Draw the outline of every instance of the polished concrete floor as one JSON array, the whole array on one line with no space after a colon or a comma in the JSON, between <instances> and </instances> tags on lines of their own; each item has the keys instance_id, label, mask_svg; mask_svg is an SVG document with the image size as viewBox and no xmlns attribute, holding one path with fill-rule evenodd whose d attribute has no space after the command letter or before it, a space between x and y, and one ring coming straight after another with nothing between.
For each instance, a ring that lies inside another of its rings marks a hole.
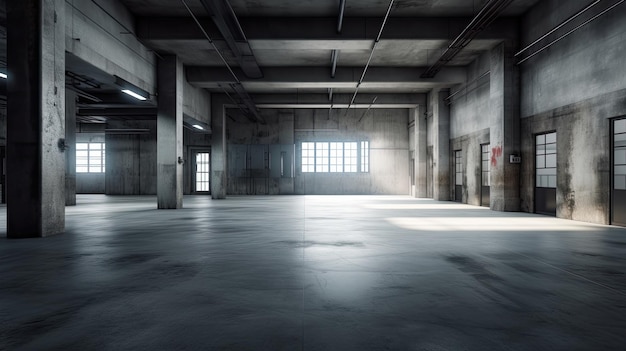
<instances>
[{"instance_id":1,"label":"polished concrete floor","mask_svg":"<svg viewBox=\"0 0 626 351\"><path fill-rule=\"evenodd\" d=\"M67 233L42 239L0 240L0 350L468 350L622 350L626 348L626 230L521 213L500 213L477 207L405 197L329 196L233 197L215 202L203 196L186 197L184 210L157 210L155 197L78 196L78 206L67 208ZM0 229L6 226L6 207L0 210Z\"/></svg>"}]
</instances>

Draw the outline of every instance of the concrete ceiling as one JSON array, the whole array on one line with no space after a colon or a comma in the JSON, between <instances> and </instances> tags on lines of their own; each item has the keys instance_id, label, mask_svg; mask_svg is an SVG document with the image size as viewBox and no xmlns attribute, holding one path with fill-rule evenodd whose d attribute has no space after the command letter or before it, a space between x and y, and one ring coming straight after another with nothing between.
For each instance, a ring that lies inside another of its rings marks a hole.
<instances>
[{"instance_id":1,"label":"concrete ceiling","mask_svg":"<svg viewBox=\"0 0 626 351\"><path fill-rule=\"evenodd\" d=\"M326 79L330 74L333 51L338 53L337 67L356 68L363 69L367 62L390 0L346 0L342 31L337 31L340 0L228 0L247 40L245 49L251 50L253 60L262 72L269 68L283 68L292 75L290 68L297 67L302 69L322 67L329 68L317 82L297 82L287 76L282 79L247 79L241 58L236 55L212 13L203 6L200 0L185 0L230 66L243 68L243 73L238 76L247 90L256 93L281 93L299 91L323 92L331 88L347 92L355 90L359 75L350 83L334 84ZM487 0L396 0L380 40L370 62L370 67L419 68L424 70L434 63L480 10ZM223 61L193 20L181 1L161 0L121 0L136 17L138 38L151 49L163 54L177 54L186 66L225 67ZM467 66L483 53L504 40L517 36L517 18L535 4L539 0L514 0L496 21L461 51L447 66ZM394 73L390 71L391 79L387 82L363 84L362 88L370 92L424 92L434 85L416 81L409 85L401 76L394 84ZM216 92L222 92L229 82L217 82L189 80L195 85ZM448 87L460 83L455 80L435 86Z\"/></svg>"},{"instance_id":2,"label":"concrete ceiling","mask_svg":"<svg viewBox=\"0 0 626 351\"><path fill-rule=\"evenodd\" d=\"M238 17L261 16L297 17L302 16L314 17L338 15L339 0L229 0L232 7ZM458 16L474 16L488 0L396 0L392 13L393 17ZM186 16L187 12L181 1L163 0L123 0L124 4L135 14L141 16ZM345 17L383 16L389 3L389 0L346 0ZM538 1L536 0L515 0L504 13L505 16L519 16ZM206 16L206 12L198 0L186 0L194 12Z\"/></svg>"}]
</instances>

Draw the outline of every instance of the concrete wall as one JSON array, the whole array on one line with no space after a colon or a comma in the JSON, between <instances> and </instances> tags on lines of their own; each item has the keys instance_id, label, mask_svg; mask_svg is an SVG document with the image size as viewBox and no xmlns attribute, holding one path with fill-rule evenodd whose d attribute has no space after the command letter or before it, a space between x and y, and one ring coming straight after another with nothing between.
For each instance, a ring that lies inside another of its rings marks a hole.
<instances>
[{"instance_id":1,"label":"concrete wall","mask_svg":"<svg viewBox=\"0 0 626 351\"><path fill-rule=\"evenodd\" d=\"M626 7L622 5L579 30L521 65L522 160L523 158L521 185L522 211L534 212L534 134L551 131L557 131L557 217L591 222L609 224L610 165L609 118L626 115L626 71L622 61L626 54L626 27L623 22L626 17ZM540 36L586 5L587 1L560 1L550 0L541 2L522 19L523 46Z\"/></svg>"},{"instance_id":2,"label":"concrete wall","mask_svg":"<svg viewBox=\"0 0 626 351\"><path fill-rule=\"evenodd\" d=\"M286 147L295 143L295 177L291 188L284 178L268 180L268 193L287 193L306 194L409 194L409 135L408 131L409 113L407 109L372 109L361 119L365 110L352 110L344 117L345 110L333 110L329 116L329 109L297 109L293 110L262 110L262 115L268 123L264 125L252 124L242 119L238 111L229 109L228 130L229 153L241 145L257 145L261 148L270 145ZM370 173L301 173L301 143L306 141L370 141ZM233 174L229 174L229 194L254 193L267 185L252 184L256 190L242 180L234 179ZM258 177L258 182L265 181Z\"/></svg>"},{"instance_id":3,"label":"concrete wall","mask_svg":"<svg viewBox=\"0 0 626 351\"><path fill-rule=\"evenodd\" d=\"M329 118L327 110L297 110L295 117L296 167L296 194L410 194L409 181L409 134L408 130L409 114L408 109L372 109L362 118L364 110L352 110L345 116L345 110L336 110ZM359 141L364 140L370 142L370 173L301 173L300 147L301 143L307 141L335 141Z\"/></svg>"},{"instance_id":4,"label":"concrete wall","mask_svg":"<svg viewBox=\"0 0 626 351\"><path fill-rule=\"evenodd\" d=\"M106 183L106 195L156 195L157 167L156 121L109 121L106 127L112 129L147 129L148 133L106 134L106 158L107 162Z\"/></svg>"}]
</instances>

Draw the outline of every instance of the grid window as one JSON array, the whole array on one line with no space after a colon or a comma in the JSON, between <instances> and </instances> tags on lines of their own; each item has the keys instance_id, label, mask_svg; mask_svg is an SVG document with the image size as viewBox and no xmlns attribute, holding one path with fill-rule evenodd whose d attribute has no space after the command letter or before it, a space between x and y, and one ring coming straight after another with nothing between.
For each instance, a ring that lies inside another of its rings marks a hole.
<instances>
[{"instance_id":1,"label":"grid window","mask_svg":"<svg viewBox=\"0 0 626 351\"><path fill-rule=\"evenodd\" d=\"M315 144L311 142L302 143L302 172L315 172Z\"/></svg>"},{"instance_id":2,"label":"grid window","mask_svg":"<svg viewBox=\"0 0 626 351\"><path fill-rule=\"evenodd\" d=\"M369 141L361 141L361 172L365 173L369 172Z\"/></svg>"},{"instance_id":3,"label":"grid window","mask_svg":"<svg viewBox=\"0 0 626 351\"><path fill-rule=\"evenodd\" d=\"M343 159L344 152L344 148L343 150L344 144L341 142L331 142L330 145L330 169L329 167L330 172L344 172L344 163L343 165L344 157Z\"/></svg>"},{"instance_id":4,"label":"grid window","mask_svg":"<svg viewBox=\"0 0 626 351\"><path fill-rule=\"evenodd\" d=\"M316 142L315 145L315 172L329 172L329 143L325 142Z\"/></svg>"},{"instance_id":5,"label":"grid window","mask_svg":"<svg viewBox=\"0 0 626 351\"><path fill-rule=\"evenodd\" d=\"M613 137L614 157L614 190L626 190L626 119L622 119L614 121L614 133Z\"/></svg>"},{"instance_id":6,"label":"grid window","mask_svg":"<svg viewBox=\"0 0 626 351\"><path fill-rule=\"evenodd\" d=\"M545 188L556 188L557 164L556 132L551 133L536 135L536 187Z\"/></svg>"},{"instance_id":7,"label":"grid window","mask_svg":"<svg viewBox=\"0 0 626 351\"><path fill-rule=\"evenodd\" d=\"M482 178L482 185L485 186L490 186L490 153L489 148L490 150L490 144L484 144L482 145L481 146L481 158L482 170L481 174Z\"/></svg>"},{"instance_id":8,"label":"grid window","mask_svg":"<svg viewBox=\"0 0 626 351\"><path fill-rule=\"evenodd\" d=\"M196 154L196 192L208 192L210 189L210 166L209 153L205 152L200 152Z\"/></svg>"},{"instance_id":9,"label":"grid window","mask_svg":"<svg viewBox=\"0 0 626 351\"><path fill-rule=\"evenodd\" d=\"M347 142L344 144L345 152L345 165L344 172L357 172L357 159L358 161L357 152L357 142Z\"/></svg>"},{"instance_id":10,"label":"grid window","mask_svg":"<svg viewBox=\"0 0 626 351\"><path fill-rule=\"evenodd\" d=\"M461 151L459 151L461 150L455 151L455 185L462 185L463 183L462 161Z\"/></svg>"},{"instance_id":11,"label":"grid window","mask_svg":"<svg viewBox=\"0 0 626 351\"><path fill-rule=\"evenodd\" d=\"M105 173L105 143L76 143L76 173Z\"/></svg>"},{"instance_id":12,"label":"grid window","mask_svg":"<svg viewBox=\"0 0 626 351\"><path fill-rule=\"evenodd\" d=\"M301 160L303 174L312 172L321 173L354 173L359 172L359 168L363 172L369 172L369 142L364 141L359 144L359 142L303 142Z\"/></svg>"}]
</instances>

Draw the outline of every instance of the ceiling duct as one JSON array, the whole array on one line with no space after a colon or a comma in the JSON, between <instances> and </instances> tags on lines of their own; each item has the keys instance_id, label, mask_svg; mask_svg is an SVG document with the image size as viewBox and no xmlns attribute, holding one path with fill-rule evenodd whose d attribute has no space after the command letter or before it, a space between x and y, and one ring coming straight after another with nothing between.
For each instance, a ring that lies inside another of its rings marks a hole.
<instances>
[{"instance_id":1,"label":"ceiling duct","mask_svg":"<svg viewBox=\"0 0 626 351\"><path fill-rule=\"evenodd\" d=\"M426 70L421 76L421 78L432 78L447 64L466 46L482 31L498 17L513 0L491 0L485 5L462 32L451 43L437 61Z\"/></svg>"}]
</instances>

